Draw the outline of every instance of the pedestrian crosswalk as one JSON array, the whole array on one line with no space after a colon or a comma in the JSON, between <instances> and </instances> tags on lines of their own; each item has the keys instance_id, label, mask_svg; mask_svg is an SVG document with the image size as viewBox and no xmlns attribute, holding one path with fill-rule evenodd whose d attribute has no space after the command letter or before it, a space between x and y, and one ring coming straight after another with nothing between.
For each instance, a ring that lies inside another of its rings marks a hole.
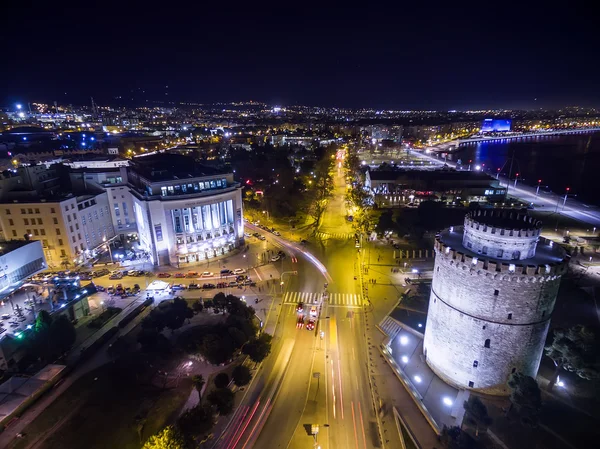
<instances>
[{"instance_id":1,"label":"pedestrian crosswalk","mask_svg":"<svg viewBox=\"0 0 600 449\"><path fill-rule=\"evenodd\" d=\"M332 233L318 232L315 234L318 239L323 240L333 239L340 240L347 240L353 237L353 234L345 233Z\"/></svg>"},{"instance_id":2,"label":"pedestrian crosswalk","mask_svg":"<svg viewBox=\"0 0 600 449\"><path fill-rule=\"evenodd\" d=\"M393 318L388 316L382 320L378 327L383 333L387 335L393 340L398 334L402 329L401 325Z\"/></svg>"},{"instance_id":3,"label":"pedestrian crosswalk","mask_svg":"<svg viewBox=\"0 0 600 449\"><path fill-rule=\"evenodd\" d=\"M323 293L305 292L285 292L283 299L283 304L296 304L300 302L307 304L316 304L322 301L330 306L362 307L363 303L363 299L361 294L330 293L327 297L323 297Z\"/></svg>"}]
</instances>

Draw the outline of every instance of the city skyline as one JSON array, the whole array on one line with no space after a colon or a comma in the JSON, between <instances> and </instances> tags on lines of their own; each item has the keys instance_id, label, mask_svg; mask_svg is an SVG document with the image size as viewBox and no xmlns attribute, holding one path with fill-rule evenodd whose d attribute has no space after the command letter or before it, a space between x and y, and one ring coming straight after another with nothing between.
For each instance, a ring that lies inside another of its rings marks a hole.
<instances>
[{"instance_id":1,"label":"city skyline","mask_svg":"<svg viewBox=\"0 0 600 449\"><path fill-rule=\"evenodd\" d=\"M350 8L344 10L282 7L259 10L230 10L183 8L179 11L143 10L135 6L92 8L71 7L59 12L45 4L29 10L11 4L8 13L21 19L9 22L2 32L11 43L3 57L9 69L1 74L2 105L32 101L87 104L92 96L100 104L119 103L141 105L158 101L212 103L244 99L284 105L313 104L328 107L435 110L555 108L576 105L587 107L600 105L600 96L587 63L593 47L588 19L574 9L558 13L525 6L517 13L499 8L490 13L476 6L465 9L448 7L426 10L414 5L394 9L358 11ZM83 26L81 36L72 31L75 24ZM47 34L48 42L39 39Z\"/></svg>"}]
</instances>

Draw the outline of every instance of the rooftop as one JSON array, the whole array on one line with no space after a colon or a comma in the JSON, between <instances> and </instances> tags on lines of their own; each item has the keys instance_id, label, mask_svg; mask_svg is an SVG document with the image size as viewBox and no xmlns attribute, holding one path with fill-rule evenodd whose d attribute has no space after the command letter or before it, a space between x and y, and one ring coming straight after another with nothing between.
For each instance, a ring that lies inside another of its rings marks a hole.
<instances>
[{"instance_id":1,"label":"rooftop","mask_svg":"<svg viewBox=\"0 0 600 449\"><path fill-rule=\"evenodd\" d=\"M398 170L377 170L369 171L370 180L387 181L385 180L394 181L400 178L405 179L433 180L442 181L454 181L458 182L469 181L491 181L495 180L485 173L478 171L463 171L441 170L420 170L400 169Z\"/></svg>"},{"instance_id":2,"label":"rooftop","mask_svg":"<svg viewBox=\"0 0 600 449\"><path fill-rule=\"evenodd\" d=\"M36 241L18 240L11 240L9 241L4 241L0 242L0 255L5 255L19 248L23 247L27 245L35 242Z\"/></svg>"},{"instance_id":3,"label":"rooftop","mask_svg":"<svg viewBox=\"0 0 600 449\"><path fill-rule=\"evenodd\" d=\"M135 157L132 162L133 170L143 176L147 179L154 182L194 178L222 174L222 171L197 163L194 158L179 154L165 153L156 153L156 154L140 156Z\"/></svg>"},{"instance_id":4,"label":"rooftop","mask_svg":"<svg viewBox=\"0 0 600 449\"><path fill-rule=\"evenodd\" d=\"M534 257L527 259L511 261L482 254L476 253L468 249L463 246L463 240L464 228L461 226L445 230L440 233L439 239L442 243L459 252L482 261L485 260L500 264L512 263L516 265L543 265L556 264L562 262L566 257L566 252L560 245L554 244L550 245L546 239L541 239L537 244L535 255Z\"/></svg>"}]
</instances>

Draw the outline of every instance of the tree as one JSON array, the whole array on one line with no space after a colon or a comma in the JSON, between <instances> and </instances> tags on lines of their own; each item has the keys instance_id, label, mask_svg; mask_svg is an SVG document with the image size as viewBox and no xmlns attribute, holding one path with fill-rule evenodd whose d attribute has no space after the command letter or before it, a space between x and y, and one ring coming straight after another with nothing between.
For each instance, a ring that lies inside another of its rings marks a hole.
<instances>
[{"instance_id":1,"label":"tree","mask_svg":"<svg viewBox=\"0 0 600 449\"><path fill-rule=\"evenodd\" d=\"M203 311L204 307L204 306L201 300L197 300L193 303L192 307L193 311L197 313L201 313Z\"/></svg>"},{"instance_id":2,"label":"tree","mask_svg":"<svg viewBox=\"0 0 600 449\"><path fill-rule=\"evenodd\" d=\"M209 407L200 405L197 406L190 409L180 416L177 422L177 426L187 443L187 447L196 447L198 443L205 435L211 431L214 425L214 421L212 412Z\"/></svg>"},{"instance_id":3,"label":"tree","mask_svg":"<svg viewBox=\"0 0 600 449\"><path fill-rule=\"evenodd\" d=\"M229 383L229 376L225 373L220 373L215 376L214 381L215 386L220 389L221 388L226 388Z\"/></svg>"},{"instance_id":4,"label":"tree","mask_svg":"<svg viewBox=\"0 0 600 449\"><path fill-rule=\"evenodd\" d=\"M553 376L548 385L548 390L552 390L562 369L575 373L580 377L587 380L596 379L600 378L600 367L599 346L595 334L583 325L577 325L567 329L558 329L554 330L554 336L552 344L545 348L546 355L554 361L556 368Z\"/></svg>"},{"instance_id":5,"label":"tree","mask_svg":"<svg viewBox=\"0 0 600 449\"><path fill-rule=\"evenodd\" d=\"M142 449L184 449L184 442L182 437L178 431L172 426L166 426L162 431L155 435L149 438L144 445Z\"/></svg>"},{"instance_id":6,"label":"tree","mask_svg":"<svg viewBox=\"0 0 600 449\"><path fill-rule=\"evenodd\" d=\"M232 357L235 348L233 341L227 334L223 335L212 333L204 336L198 349L203 356L207 358L210 363L215 364L219 364L224 363Z\"/></svg>"},{"instance_id":7,"label":"tree","mask_svg":"<svg viewBox=\"0 0 600 449\"><path fill-rule=\"evenodd\" d=\"M508 385L511 389L510 397L511 405L516 408L521 418L522 423L529 426L535 427L539 419L539 415L541 408L541 393L537 382L531 377L519 372L514 372L510 377L508 381Z\"/></svg>"},{"instance_id":8,"label":"tree","mask_svg":"<svg viewBox=\"0 0 600 449\"><path fill-rule=\"evenodd\" d=\"M475 424L476 428L476 436L480 435L479 434L479 427L486 427L491 426L492 420L488 413L487 408L480 398L476 396L470 396L468 401L464 401L463 405L467 415L470 420Z\"/></svg>"},{"instance_id":9,"label":"tree","mask_svg":"<svg viewBox=\"0 0 600 449\"><path fill-rule=\"evenodd\" d=\"M207 398L210 404L214 406L217 411L220 415L227 415L233 410L234 402L234 393L227 388L219 388L221 389L214 390L209 394Z\"/></svg>"},{"instance_id":10,"label":"tree","mask_svg":"<svg viewBox=\"0 0 600 449\"><path fill-rule=\"evenodd\" d=\"M53 321L51 316L46 310L42 310L38 313L34 327L36 333L39 333L49 329Z\"/></svg>"},{"instance_id":11,"label":"tree","mask_svg":"<svg viewBox=\"0 0 600 449\"><path fill-rule=\"evenodd\" d=\"M206 382L205 381L202 375L195 375L192 377L192 381L200 397L202 396L202 389Z\"/></svg>"},{"instance_id":12,"label":"tree","mask_svg":"<svg viewBox=\"0 0 600 449\"><path fill-rule=\"evenodd\" d=\"M249 368L243 365L239 365L235 367L232 373L232 378L234 382L237 386L242 386L247 385L250 381L252 377L251 373Z\"/></svg>"},{"instance_id":13,"label":"tree","mask_svg":"<svg viewBox=\"0 0 600 449\"><path fill-rule=\"evenodd\" d=\"M440 441L443 448L450 449L476 449L478 446L476 442L465 432L462 431L459 427L455 426L449 428L445 426L442 430L440 437Z\"/></svg>"},{"instance_id":14,"label":"tree","mask_svg":"<svg viewBox=\"0 0 600 449\"><path fill-rule=\"evenodd\" d=\"M239 329L235 327L229 327L228 332L232 339L236 348L241 348L248 340L248 339L244 332Z\"/></svg>"},{"instance_id":15,"label":"tree","mask_svg":"<svg viewBox=\"0 0 600 449\"><path fill-rule=\"evenodd\" d=\"M272 336L263 332L259 337L249 342L245 345L243 349L243 353L249 356L252 361L259 363L263 361L268 355L270 353Z\"/></svg>"},{"instance_id":16,"label":"tree","mask_svg":"<svg viewBox=\"0 0 600 449\"><path fill-rule=\"evenodd\" d=\"M53 321L50 327L49 336L51 342L58 352L62 354L71 348L76 339L76 332L74 326L66 315L61 315Z\"/></svg>"}]
</instances>

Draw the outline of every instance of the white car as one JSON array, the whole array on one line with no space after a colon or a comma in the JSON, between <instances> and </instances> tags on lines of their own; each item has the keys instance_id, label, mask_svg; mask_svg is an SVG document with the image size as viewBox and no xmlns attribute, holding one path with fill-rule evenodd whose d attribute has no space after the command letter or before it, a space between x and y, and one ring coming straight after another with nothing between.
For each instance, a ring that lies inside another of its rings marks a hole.
<instances>
[{"instance_id":1,"label":"white car","mask_svg":"<svg viewBox=\"0 0 600 449\"><path fill-rule=\"evenodd\" d=\"M241 268L236 268L235 270L234 268L233 274L238 275L245 274L246 272L246 270Z\"/></svg>"},{"instance_id":2,"label":"white car","mask_svg":"<svg viewBox=\"0 0 600 449\"><path fill-rule=\"evenodd\" d=\"M201 277L205 278L212 277L214 274L211 272L206 271L201 274Z\"/></svg>"},{"instance_id":3,"label":"white car","mask_svg":"<svg viewBox=\"0 0 600 449\"><path fill-rule=\"evenodd\" d=\"M270 258L271 262L276 262L280 260L281 258L281 256L279 255L274 255L271 259Z\"/></svg>"},{"instance_id":4,"label":"white car","mask_svg":"<svg viewBox=\"0 0 600 449\"><path fill-rule=\"evenodd\" d=\"M11 315L9 314L2 314L1 318L5 320L10 319Z\"/></svg>"},{"instance_id":5,"label":"white car","mask_svg":"<svg viewBox=\"0 0 600 449\"><path fill-rule=\"evenodd\" d=\"M274 231L273 234L276 236L281 236L281 235L278 231Z\"/></svg>"}]
</instances>

